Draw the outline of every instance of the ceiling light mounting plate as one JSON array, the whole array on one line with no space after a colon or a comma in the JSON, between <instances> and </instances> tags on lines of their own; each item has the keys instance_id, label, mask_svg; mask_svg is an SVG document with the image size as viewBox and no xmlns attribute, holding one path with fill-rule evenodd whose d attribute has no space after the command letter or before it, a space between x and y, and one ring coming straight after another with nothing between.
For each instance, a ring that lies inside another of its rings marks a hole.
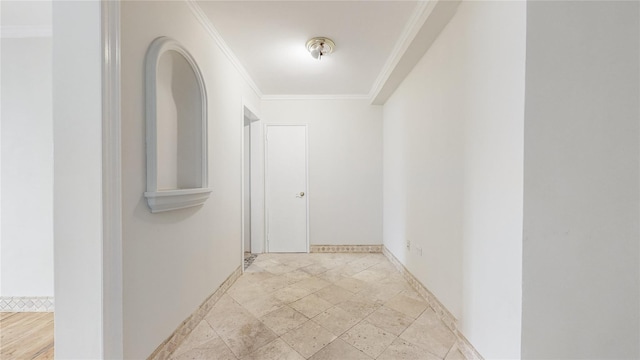
<instances>
[{"instance_id":1,"label":"ceiling light mounting plate","mask_svg":"<svg viewBox=\"0 0 640 360\"><path fill-rule=\"evenodd\" d=\"M331 39L323 37L315 37L311 39L306 43L307 50L308 50L314 59L320 60L324 56L332 53L335 48L335 43Z\"/></svg>"}]
</instances>

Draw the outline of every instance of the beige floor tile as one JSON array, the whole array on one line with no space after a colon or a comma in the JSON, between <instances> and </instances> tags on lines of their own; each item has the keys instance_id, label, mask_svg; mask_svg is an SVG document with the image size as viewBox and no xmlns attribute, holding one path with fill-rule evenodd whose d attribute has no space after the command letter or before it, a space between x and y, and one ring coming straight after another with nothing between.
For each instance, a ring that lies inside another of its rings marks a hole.
<instances>
[{"instance_id":1,"label":"beige floor tile","mask_svg":"<svg viewBox=\"0 0 640 360\"><path fill-rule=\"evenodd\" d=\"M413 291L413 289L406 280L401 274L394 270L394 272L389 272L385 270L379 269L375 271L385 271L386 277L377 283L387 286L392 285L402 290L406 290Z\"/></svg>"},{"instance_id":2,"label":"beige floor tile","mask_svg":"<svg viewBox=\"0 0 640 360\"><path fill-rule=\"evenodd\" d=\"M253 315L258 318L267 314L279 308L284 305L284 302L280 300L276 297L272 295L265 295L240 304Z\"/></svg>"},{"instance_id":3,"label":"beige floor tile","mask_svg":"<svg viewBox=\"0 0 640 360\"><path fill-rule=\"evenodd\" d=\"M218 338L200 345L200 346L179 354L171 356L170 359L175 360L200 360L204 359L217 360L236 360L237 358L227 346L220 338Z\"/></svg>"},{"instance_id":4,"label":"beige floor tile","mask_svg":"<svg viewBox=\"0 0 640 360\"><path fill-rule=\"evenodd\" d=\"M238 286L234 286L227 291L227 294L239 303L245 303L252 300L263 296L267 294L267 293L260 284L249 283L244 285ZM271 280L271 278L266 280L267 281Z\"/></svg>"},{"instance_id":5,"label":"beige floor tile","mask_svg":"<svg viewBox=\"0 0 640 360\"><path fill-rule=\"evenodd\" d=\"M295 268L298 269L314 264L314 262L310 257L306 256L308 254L296 254L296 256L287 259L284 263L287 265Z\"/></svg>"},{"instance_id":6,"label":"beige floor tile","mask_svg":"<svg viewBox=\"0 0 640 360\"><path fill-rule=\"evenodd\" d=\"M401 294L411 298L418 301L425 301L425 299L417 292L413 289L409 287L408 289L404 289L402 292L401 290Z\"/></svg>"},{"instance_id":7,"label":"beige floor tile","mask_svg":"<svg viewBox=\"0 0 640 360\"><path fill-rule=\"evenodd\" d=\"M349 277L335 282L335 285L345 288L347 290L354 292L358 292L368 287L367 283L361 280L355 279L351 277Z\"/></svg>"},{"instance_id":8,"label":"beige floor tile","mask_svg":"<svg viewBox=\"0 0 640 360\"><path fill-rule=\"evenodd\" d=\"M243 324L237 329L225 334L220 334L221 337L234 354L238 357L242 357L251 353L277 338L277 335L261 322L256 320Z\"/></svg>"},{"instance_id":9,"label":"beige floor tile","mask_svg":"<svg viewBox=\"0 0 640 360\"><path fill-rule=\"evenodd\" d=\"M308 321L301 326L281 336L292 348L306 358L310 357L337 337L331 333L312 321Z\"/></svg>"},{"instance_id":10,"label":"beige floor tile","mask_svg":"<svg viewBox=\"0 0 640 360\"><path fill-rule=\"evenodd\" d=\"M253 265L259 266L260 267L266 270L267 268L280 265L282 264L278 261L272 258L266 258L266 257L262 255L258 255L258 257L254 260Z\"/></svg>"},{"instance_id":11,"label":"beige floor tile","mask_svg":"<svg viewBox=\"0 0 640 360\"><path fill-rule=\"evenodd\" d=\"M387 258L375 256L372 256L377 254L368 254L368 255L357 260L349 264L363 268L363 270L371 267L383 261L389 261L385 259Z\"/></svg>"},{"instance_id":12,"label":"beige floor tile","mask_svg":"<svg viewBox=\"0 0 640 360\"><path fill-rule=\"evenodd\" d=\"M327 281L323 280L316 277L310 277L312 278L302 280L293 284L292 286L304 288L312 291L312 293L332 284Z\"/></svg>"},{"instance_id":13,"label":"beige floor tile","mask_svg":"<svg viewBox=\"0 0 640 360\"><path fill-rule=\"evenodd\" d=\"M411 325L400 335L401 338L422 347L443 359L456 341L456 337L443 322L439 319L433 310L429 308Z\"/></svg>"},{"instance_id":14,"label":"beige floor tile","mask_svg":"<svg viewBox=\"0 0 640 360\"><path fill-rule=\"evenodd\" d=\"M425 300L418 300L414 298L410 297L403 293L401 293L386 302L385 306L401 312L415 319L429 306Z\"/></svg>"},{"instance_id":15,"label":"beige floor tile","mask_svg":"<svg viewBox=\"0 0 640 360\"><path fill-rule=\"evenodd\" d=\"M380 270L376 270L369 268L358 273L352 276L352 278L364 281L370 283L376 283L381 281L385 279L388 275L387 271Z\"/></svg>"},{"instance_id":16,"label":"beige floor tile","mask_svg":"<svg viewBox=\"0 0 640 360\"><path fill-rule=\"evenodd\" d=\"M312 275L306 272L299 269L297 269L293 271L288 273L282 274L281 277L287 281L288 285L298 282L302 280L308 279L312 277Z\"/></svg>"},{"instance_id":17,"label":"beige floor tile","mask_svg":"<svg viewBox=\"0 0 640 360\"><path fill-rule=\"evenodd\" d=\"M267 273L265 272L267 271L260 267L255 264L250 265L252 266L247 267L244 271L244 273L252 274L253 273Z\"/></svg>"},{"instance_id":18,"label":"beige floor tile","mask_svg":"<svg viewBox=\"0 0 640 360\"><path fill-rule=\"evenodd\" d=\"M362 320L363 318L348 312L338 307L332 307L314 317L312 320L331 332L335 335L339 336Z\"/></svg>"},{"instance_id":19,"label":"beige floor tile","mask_svg":"<svg viewBox=\"0 0 640 360\"><path fill-rule=\"evenodd\" d=\"M229 295L224 294L205 317L206 322L219 334L222 334L230 332L236 329L243 324L257 320L257 318L236 302Z\"/></svg>"},{"instance_id":20,"label":"beige floor tile","mask_svg":"<svg viewBox=\"0 0 640 360\"><path fill-rule=\"evenodd\" d=\"M279 275L294 271L296 268L281 264L280 265L267 268L266 270L271 273L277 275Z\"/></svg>"},{"instance_id":21,"label":"beige floor tile","mask_svg":"<svg viewBox=\"0 0 640 360\"><path fill-rule=\"evenodd\" d=\"M175 360L198 359L284 359L299 360L303 358L344 360L377 358L381 360L429 359L459 360L465 358L455 345L456 337L427 305L426 301L414 291L390 262L380 254L315 253L311 254L260 254L256 260L212 308L205 318L184 341L170 358Z\"/></svg>"},{"instance_id":22,"label":"beige floor tile","mask_svg":"<svg viewBox=\"0 0 640 360\"><path fill-rule=\"evenodd\" d=\"M338 304L336 306L355 316L363 318L367 316L379 308L381 305L371 300L356 294L348 300Z\"/></svg>"},{"instance_id":23,"label":"beige floor tile","mask_svg":"<svg viewBox=\"0 0 640 360\"><path fill-rule=\"evenodd\" d=\"M314 275L316 276L316 277L332 283L342 280L350 275L342 271L341 268L335 268L319 274Z\"/></svg>"},{"instance_id":24,"label":"beige floor tile","mask_svg":"<svg viewBox=\"0 0 640 360\"><path fill-rule=\"evenodd\" d=\"M187 338L183 340L182 344L174 351L174 355L176 356L198 347L215 339L219 339L219 337L210 325L203 319L192 331Z\"/></svg>"},{"instance_id":25,"label":"beige floor tile","mask_svg":"<svg viewBox=\"0 0 640 360\"><path fill-rule=\"evenodd\" d=\"M414 322L414 319L396 310L384 306L381 307L366 318L366 320L372 324L397 336L401 334L406 328Z\"/></svg>"},{"instance_id":26,"label":"beige floor tile","mask_svg":"<svg viewBox=\"0 0 640 360\"><path fill-rule=\"evenodd\" d=\"M286 305L260 318L260 320L279 336L299 326L308 320L308 318L290 307Z\"/></svg>"},{"instance_id":27,"label":"beige floor tile","mask_svg":"<svg viewBox=\"0 0 640 360\"><path fill-rule=\"evenodd\" d=\"M314 293L314 294L328 302L334 305L345 301L351 298L354 294L354 293L341 287L334 285L330 285L321 289Z\"/></svg>"},{"instance_id":28,"label":"beige floor tile","mask_svg":"<svg viewBox=\"0 0 640 360\"><path fill-rule=\"evenodd\" d=\"M345 360L369 360L374 359L344 341L340 339L336 339L328 345L323 348L310 358L310 360L338 360L336 359Z\"/></svg>"},{"instance_id":29,"label":"beige floor tile","mask_svg":"<svg viewBox=\"0 0 640 360\"><path fill-rule=\"evenodd\" d=\"M382 261L372 266L371 269L376 269L385 271L389 273L396 274L397 274L401 276L396 268L392 263L387 260L388 261Z\"/></svg>"},{"instance_id":30,"label":"beige floor tile","mask_svg":"<svg viewBox=\"0 0 640 360\"><path fill-rule=\"evenodd\" d=\"M323 311L333 306L334 305L326 301L314 294L311 294L307 296L289 304L291 307L309 318L311 318L317 315Z\"/></svg>"},{"instance_id":31,"label":"beige floor tile","mask_svg":"<svg viewBox=\"0 0 640 360\"><path fill-rule=\"evenodd\" d=\"M312 275L314 275L325 272L326 271L330 269L318 264L312 264L305 267L300 268L301 270L306 272Z\"/></svg>"},{"instance_id":32,"label":"beige floor tile","mask_svg":"<svg viewBox=\"0 0 640 360\"><path fill-rule=\"evenodd\" d=\"M439 360L442 359L409 342L398 337L376 360Z\"/></svg>"},{"instance_id":33,"label":"beige floor tile","mask_svg":"<svg viewBox=\"0 0 640 360\"><path fill-rule=\"evenodd\" d=\"M336 258L321 258L321 259L318 263L318 265L322 266L328 270L336 268L341 266L344 265L344 261Z\"/></svg>"},{"instance_id":34,"label":"beige floor tile","mask_svg":"<svg viewBox=\"0 0 640 360\"><path fill-rule=\"evenodd\" d=\"M278 261L274 259L270 259L262 260L259 255L258 257L254 262L255 265L262 268L268 272L277 275L282 274L293 271L297 268L295 268L286 264L286 260L282 262Z\"/></svg>"},{"instance_id":35,"label":"beige floor tile","mask_svg":"<svg viewBox=\"0 0 640 360\"><path fill-rule=\"evenodd\" d=\"M364 320L343 334L340 338L370 356L374 358L378 357L396 338L396 336L371 324L368 321Z\"/></svg>"},{"instance_id":36,"label":"beige floor tile","mask_svg":"<svg viewBox=\"0 0 640 360\"><path fill-rule=\"evenodd\" d=\"M299 287L289 286L276 291L272 295L279 300L281 300L284 304L288 304L298 300L312 293L312 291L308 289L303 288Z\"/></svg>"},{"instance_id":37,"label":"beige floor tile","mask_svg":"<svg viewBox=\"0 0 640 360\"><path fill-rule=\"evenodd\" d=\"M334 270L338 270L345 276L351 276L355 275L360 272L365 270L370 267L370 265L362 262L355 261L353 262L352 262L337 268Z\"/></svg>"},{"instance_id":38,"label":"beige floor tile","mask_svg":"<svg viewBox=\"0 0 640 360\"><path fill-rule=\"evenodd\" d=\"M446 356L444 360L465 360L467 359L465 357L455 344L450 350Z\"/></svg>"},{"instance_id":39,"label":"beige floor tile","mask_svg":"<svg viewBox=\"0 0 640 360\"><path fill-rule=\"evenodd\" d=\"M267 344L250 354L242 358L242 360L304 360L304 357L303 357L289 346L286 342L279 338Z\"/></svg>"},{"instance_id":40,"label":"beige floor tile","mask_svg":"<svg viewBox=\"0 0 640 360\"><path fill-rule=\"evenodd\" d=\"M264 271L264 269L258 268L262 270L260 271L251 271L253 267L259 268L255 265L251 265L250 267L246 269L243 275L235 282L233 286L243 286L248 283L257 284L265 280L274 276L274 275L268 272Z\"/></svg>"},{"instance_id":41,"label":"beige floor tile","mask_svg":"<svg viewBox=\"0 0 640 360\"><path fill-rule=\"evenodd\" d=\"M371 299L380 302L384 303L396 296L401 292L400 288L392 286L380 286L377 284L364 289L359 292L360 295Z\"/></svg>"},{"instance_id":42,"label":"beige floor tile","mask_svg":"<svg viewBox=\"0 0 640 360\"><path fill-rule=\"evenodd\" d=\"M258 284L266 293L270 293L285 287L289 285L288 279L284 277L284 274L279 276L275 276L271 278L265 280Z\"/></svg>"}]
</instances>

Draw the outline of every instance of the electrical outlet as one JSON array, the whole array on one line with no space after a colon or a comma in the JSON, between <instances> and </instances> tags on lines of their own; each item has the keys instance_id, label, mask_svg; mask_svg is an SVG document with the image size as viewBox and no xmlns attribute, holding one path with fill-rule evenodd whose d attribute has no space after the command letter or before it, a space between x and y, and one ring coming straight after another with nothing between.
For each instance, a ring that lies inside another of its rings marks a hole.
<instances>
[{"instance_id":1,"label":"electrical outlet","mask_svg":"<svg viewBox=\"0 0 640 360\"><path fill-rule=\"evenodd\" d=\"M416 247L416 253L420 256L422 256L422 248L420 247Z\"/></svg>"},{"instance_id":2,"label":"electrical outlet","mask_svg":"<svg viewBox=\"0 0 640 360\"><path fill-rule=\"evenodd\" d=\"M410 250L411 246L410 245L410 241L408 240L406 240L406 249L409 250Z\"/></svg>"}]
</instances>

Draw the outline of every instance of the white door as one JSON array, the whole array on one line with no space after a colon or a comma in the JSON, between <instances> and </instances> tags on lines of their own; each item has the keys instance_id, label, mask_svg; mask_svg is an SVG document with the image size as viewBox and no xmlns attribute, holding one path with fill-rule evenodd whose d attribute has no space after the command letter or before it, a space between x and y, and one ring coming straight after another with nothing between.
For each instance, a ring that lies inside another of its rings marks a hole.
<instances>
[{"instance_id":1,"label":"white door","mask_svg":"<svg viewBox=\"0 0 640 360\"><path fill-rule=\"evenodd\" d=\"M267 244L269 252L307 252L307 185L307 166L306 125L266 125L266 195L267 229Z\"/></svg>"}]
</instances>

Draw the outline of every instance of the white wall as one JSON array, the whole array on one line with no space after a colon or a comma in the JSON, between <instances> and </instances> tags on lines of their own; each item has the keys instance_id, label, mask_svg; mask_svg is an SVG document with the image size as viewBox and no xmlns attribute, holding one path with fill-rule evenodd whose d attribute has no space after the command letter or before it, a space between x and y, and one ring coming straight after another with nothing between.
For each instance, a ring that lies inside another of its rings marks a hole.
<instances>
[{"instance_id":1,"label":"white wall","mask_svg":"<svg viewBox=\"0 0 640 360\"><path fill-rule=\"evenodd\" d=\"M365 100L268 100L262 102L262 119L265 123L288 124L308 124L309 172L309 182L308 195L310 218L310 245L360 245L381 244L382 200L382 138L382 110L380 106L371 105Z\"/></svg>"},{"instance_id":2,"label":"white wall","mask_svg":"<svg viewBox=\"0 0 640 360\"><path fill-rule=\"evenodd\" d=\"M242 175L241 148L243 120L242 108L243 100L257 110L260 104L257 97L190 11L186 2L151 1L147 2L128 1L122 3L122 78L123 228L124 284L124 353L126 358L146 358L188 316L241 264L241 213ZM193 55L203 74L208 96L209 128L209 184L213 191L203 206L155 214L151 214L143 196L145 189L145 168L144 57L148 46L157 36L168 36L178 41Z\"/></svg>"},{"instance_id":3,"label":"white wall","mask_svg":"<svg viewBox=\"0 0 640 360\"><path fill-rule=\"evenodd\" d=\"M523 304L522 357L531 359L558 358L640 358L640 350L639 185L639 104L640 92L639 21L640 11L638 2L583 1L573 2L547 2L531 1L527 9L527 48L525 138Z\"/></svg>"},{"instance_id":4,"label":"white wall","mask_svg":"<svg viewBox=\"0 0 640 360\"><path fill-rule=\"evenodd\" d=\"M522 210L525 35L526 7L525 2L462 2L452 19L428 51L383 107L384 244L423 284L427 286L459 320L459 328L485 358L519 358L520 352ZM406 250L406 240L411 242L411 251Z\"/></svg>"},{"instance_id":5,"label":"white wall","mask_svg":"<svg viewBox=\"0 0 640 360\"><path fill-rule=\"evenodd\" d=\"M53 296L53 130L52 107L52 37L24 38L2 38L0 44L2 49L1 66L2 79L1 128L1 146L2 200L1 204L2 222L0 237L1 258L0 263L0 296L7 297Z\"/></svg>"}]
</instances>

